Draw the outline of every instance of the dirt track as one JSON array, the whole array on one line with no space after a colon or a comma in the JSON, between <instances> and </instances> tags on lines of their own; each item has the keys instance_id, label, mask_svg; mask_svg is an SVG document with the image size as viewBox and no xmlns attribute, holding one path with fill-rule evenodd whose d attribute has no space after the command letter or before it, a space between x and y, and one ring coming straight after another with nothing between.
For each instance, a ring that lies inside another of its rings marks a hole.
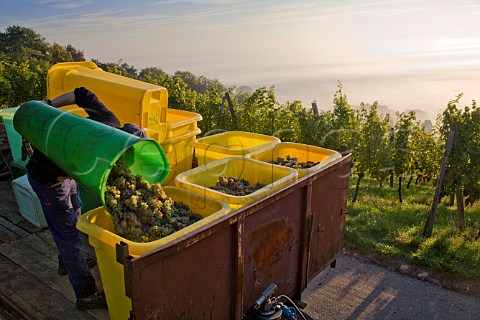
<instances>
[{"instance_id":1,"label":"dirt track","mask_svg":"<svg viewBox=\"0 0 480 320\"><path fill-rule=\"evenodd\" d=\"M391 319L395 320L406 319L480 319L480 298L473 295L468 295L443 288L436 284L375 265L358 258L342 255L337 261L337 267L333 269L329 268L312 280L302 296L303 301L308 304L304 310L309 317L316 320L329 319Z\"/></svg>"}]
</instances>

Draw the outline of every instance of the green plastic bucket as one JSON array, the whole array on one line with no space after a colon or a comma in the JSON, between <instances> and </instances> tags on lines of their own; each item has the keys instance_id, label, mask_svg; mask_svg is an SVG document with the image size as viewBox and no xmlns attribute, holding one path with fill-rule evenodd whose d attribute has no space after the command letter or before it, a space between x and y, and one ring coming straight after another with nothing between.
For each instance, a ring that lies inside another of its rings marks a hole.
<instances>
[{"instance_id":1,"label":"green plastic bucket","mask_svg":"<svg viewBox=\"0 0 480 320\"><path fill-rule=\"evenodd\" d=\"M140 175L150 183L163 182L169 172L169 166L167 158L161 146L155 141L151 139L140 138L98 122L72 114L37 101L30 101L21 106L16 112L13 121L15 129L34 146L52 160L63 170L83 186L90 193L94 195L104 204L104 191L108 176L113 165L120 159L129 167L133 174Z\"/></svg>"}]
</instances>

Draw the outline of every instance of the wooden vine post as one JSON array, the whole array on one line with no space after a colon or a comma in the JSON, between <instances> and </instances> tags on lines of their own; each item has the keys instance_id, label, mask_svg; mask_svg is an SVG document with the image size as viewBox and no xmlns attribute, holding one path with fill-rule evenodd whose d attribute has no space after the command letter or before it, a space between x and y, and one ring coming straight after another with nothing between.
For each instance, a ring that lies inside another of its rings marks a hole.
<instances>
[{"instance_id":1,"label":"wooden vine post","mask_svg":"<svg viewBox=\"0 0 480 320\"><path fill-rule=\"evenodd\" d=\"M441 164L439 176L437 182L434 196L430 213L423 231L423 236L429 238L432 234L433 228L434 226L437 207L440 200L440 194L448 160L452 147L455 135L455 130L450 131L447 139L446 148Z\"/></svg>"},{"instance_id":2,"label":"wooden vine post","mask_svg":"<svg viewBox=\"0 0 480 320\"><path fill-rule=\"evenodd\" d=\"M228 104L231 115L234 121L236 121L236 116L234 108L233 103L230 96L228 92L225 92L225 97Z\"/></svg>"},{"instance_id":3,"label":"wooden vine post","mask_svg":"<svg viewBox=\"0 0 480 320\"><path fill-rule=\"evenodd\" d=\"M312 105L312 110L315 116L318 116L318 109L316 101L313 101L311 105Z\"/></svg>"},{"instance_id":4,"label":"wooden vine post","mask_svg":"<svg viewBox=\"0 0 480 320\"><path fill-rule=\"evenodd\" d=\"M236 130L237 126L237 121L235 112L234 108L233 103L230 96L228 92L225 92L224 96L222 98L222 103L220 109L220 114L222 114L226 104L228 105L231 116L234 123L234 127Z\"/></svg>"}]
</instances>

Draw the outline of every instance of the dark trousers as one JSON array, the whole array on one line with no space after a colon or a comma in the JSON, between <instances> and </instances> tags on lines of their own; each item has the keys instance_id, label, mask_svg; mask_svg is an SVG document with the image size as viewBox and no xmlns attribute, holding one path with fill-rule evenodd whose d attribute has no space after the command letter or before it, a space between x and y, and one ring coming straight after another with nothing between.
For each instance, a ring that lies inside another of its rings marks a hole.
<instances>
[{"instance_id":1,"label":"dark trousers","mask_svg":"<svg viewBox=\"0 0 480 320\"><path fill-rule=\"evenodd\" d=\"M42 206L46 221L51 232L57 248L59 257L59 263L63 263L77 298L84 298L96 292L97 288L93 277L85 261L82 250L82 244L80 231L76 228L76 224L81 211L81 204L79 200L76 182L72 179L65 179L64 181L53 184L45 184L37 182L31 176L27 176L32 188L38 197Z\"/></svg>"}]
</instances>

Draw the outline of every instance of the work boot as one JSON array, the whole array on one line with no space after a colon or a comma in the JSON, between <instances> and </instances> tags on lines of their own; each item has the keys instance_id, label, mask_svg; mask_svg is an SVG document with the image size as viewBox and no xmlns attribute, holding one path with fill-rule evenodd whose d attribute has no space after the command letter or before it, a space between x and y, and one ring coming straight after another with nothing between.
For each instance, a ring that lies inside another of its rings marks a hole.
<instances>
[{"instance_id":1,"label":"work boot","mask_svg":"<svg viewBox=\"0 0 480 320\"><path fill-rule=\"evenodd\" d=\"M85 257L85 260L89 268L92 268L96 266L97 265L97 261L95 258L89 257ZM58 274L61 275L67 275L67 272L64 264L63 263L59 263L58 270Z\"/></svg>"},{"instance_id":2,"label":"work boot","mask_svg":"<svg viewBox=\"0 0 480 320\"><path fill-rule=\"evenodd\" d=\"M80 298L76 300L76 308L80 310L93 309L100 309L107 308L107 304L104 292L102 291L98 291L93 294L89 296L84 298Z\"/></svg>"}]
</instances>

